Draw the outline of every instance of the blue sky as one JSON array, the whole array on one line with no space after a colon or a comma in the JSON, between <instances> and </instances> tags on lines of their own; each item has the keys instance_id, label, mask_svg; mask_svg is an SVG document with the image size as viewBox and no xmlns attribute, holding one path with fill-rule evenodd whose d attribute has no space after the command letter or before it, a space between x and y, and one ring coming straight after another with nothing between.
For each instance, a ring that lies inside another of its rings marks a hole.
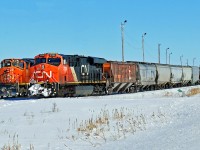
<instances>
[{"instance_id":1,"label":"blue sky","mask_svg":"<svg viewBox=\"0 0 200 150\"><path fill-rule=\"evenodd\" d=\"M190 66L195 58L195 66L200 64L200 2L199 0L141 0L0 0L0 52L1 50L0 60L11 57L16 58L33 57L39 53L54 52L65 54L78 54L88 56L92 56L103 57L109 60L121 60L121 36L120 23L127 19L124 30L125 30L125 60L142 61L142 34L147 33L144 40L145 54L145 60L149 62L158 62L158 43L161 43L161 63L166 63L166 48L170 48L168 52L172 52L171 59L171 64L180 64L180 56L183 55L183 64L186 64L187 58Z\"/></svg>"}]
</instances>

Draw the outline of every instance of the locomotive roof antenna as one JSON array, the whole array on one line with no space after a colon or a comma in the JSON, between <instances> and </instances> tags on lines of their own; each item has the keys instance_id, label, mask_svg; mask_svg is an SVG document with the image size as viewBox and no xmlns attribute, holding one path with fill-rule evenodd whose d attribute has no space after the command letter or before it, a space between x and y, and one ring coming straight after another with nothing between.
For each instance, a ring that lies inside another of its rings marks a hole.
<instances>
[{"instance_id":1,"label":"locomotive roof antenna","mask_svg":"<svg viewBox=\"0 0 200 150\"><path fill-rule=\"evenodd\" d=\"M144 38L147 33L143 33L145 34L142 34L142 45L143 57L143 63L145 61L144 54Z\"/></svg>"},{"instance_id":2,"label":"locomotive roof antenna","mask_svg":"<svg viewBox=\"0 0 200 150\"><path fill-rule=\"evenodd\" d=\"M167 63L167 52L169 49L168 47L166 50L166 65Z\"/></svg>"},{"instance_id":3,"label":"locomotive roof antenna","mask_svg":"<svg viewBox=\"0 0 200 150\"><path fill-rule=\"evenodd\" d=\"M195 59L197 58L193 58L193 65L194 67Z\"/></svg>"},{"instance_id":4,"label":"locomotive roof antenna","mask_svg":"<svg viewBox=\"0 0 200 150\"><path fill-rule=\"evenodd\" d=\"M123 24L121 21L121 31L122 45L122 62L124 62L124 27L126 22L127 24L127 20L124 20Z\"/></svg>"}]
</instances>

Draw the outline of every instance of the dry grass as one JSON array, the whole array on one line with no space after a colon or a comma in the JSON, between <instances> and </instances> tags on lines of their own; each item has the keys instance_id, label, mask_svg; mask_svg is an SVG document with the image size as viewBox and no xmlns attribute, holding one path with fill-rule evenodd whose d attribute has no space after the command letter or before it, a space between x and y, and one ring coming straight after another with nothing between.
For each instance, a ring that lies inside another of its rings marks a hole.
<instances>
[{"instance_id":1,"label":"dry grass","mask_svg":"<svg viewBox=\"0 0 200 150\"><path fill-rule=\"evenodd\" d=\"M172 92L167 92L163 95L166 97L169 97L173 95Z\"/></svg>"},{"instance_id":2,"label":"dry grass","mask_svg":"<svg viewBox=\"0 0 200 150\"><path fill-rule=\"evenodd\" d=\"M65 132L60 133L59 138L62 139L66 139L70 141L71 142L75 142L79 140L81 140L90 144L94 147L101 145L106 142L109 141L114 141L124 139L128 136L133 135L137 132L139 132L143 131L147 129L149 125L160 123L165 123L167 119L164 113L163 113L159 110L158 112L154 112L151 114L144 114L139 110L135 110L131 108L124 108L126 107L116 108L110 110L105 107L104 108L99 111L101 112L95 113L95 111L89 111L92 112L92 117L88 119L84 120L83 119L80 123L77 118L75 121L71 121L71 119L69 119L69 126L67 129L67 137ZM69 147L66 148L70 149ZM76 132L73 131L75 130Z\"/></svg>"},{"instance_id":3,"label":"dry grass","mask_svg":"<svg viewBox=\"0 0 200 150\"><path fill-rule=\"evenodd\" d=\"M189 90L186 95L188 96L192 96L200 93L200 88L194 88L190 90Z\"/></svg>"},{"instance_id":4,"label":"dry grass","mask_svg":"<svg viewBox=\"0 0 200 150\"><path fill-rule=\"evenodd\" d=\"M4 145L1 149L4 150L21 150L21 144L19 144L18 139L18 135L16 134L15 133L13 137L12 137L9 135L10 138L12 138L12 142Z\"/></svg>"}]
</instances>

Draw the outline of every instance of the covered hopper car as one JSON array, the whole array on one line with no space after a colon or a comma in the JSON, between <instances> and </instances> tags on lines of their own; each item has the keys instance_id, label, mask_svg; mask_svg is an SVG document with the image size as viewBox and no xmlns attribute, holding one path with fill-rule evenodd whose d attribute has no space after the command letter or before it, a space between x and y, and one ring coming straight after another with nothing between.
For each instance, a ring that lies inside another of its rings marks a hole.
<instances>
[{"instance_id":1,"label":"covered hopper car","mask_svg":"<svg viewBox=\"0 0 200 150\"><path fill-rule=\"evenodd\" d=\"M198 84L199 78L199 67L193 66L192 69L192 84L194 85Z\"/></svg>"}]
</instances>

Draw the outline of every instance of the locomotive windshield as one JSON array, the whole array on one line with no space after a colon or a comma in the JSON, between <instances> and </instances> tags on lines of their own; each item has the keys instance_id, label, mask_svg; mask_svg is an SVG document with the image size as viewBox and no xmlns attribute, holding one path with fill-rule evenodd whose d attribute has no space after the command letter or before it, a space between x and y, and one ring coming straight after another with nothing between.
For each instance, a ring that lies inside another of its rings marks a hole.
<instances>
[{"instance_id":1,"label":"locomotive windshield","mask_svg":"<svg viewBox=\"0 0 200 150\"><path fill-rule=\"evenodd\" d=\"M61 62L61 59L59 58L48 58L48 64L55 65L55 66L59 66Z\"/></svg>"},{"instance_id":2,"label":"locomotive windshield","mask_svg":"<svg viewBox=\"0 0 200 150\"><path fill-rule=\"evenodd\" d=\"M17 67L24 68L24 63L21 61L17 59L15 60L7 59L1 62L1 68L4 67L11 67L12 66Z\"/></svg>"},{"instance_id":3,"label":"locomotive windshield","mask_svg":"<svg viewBox=\"0 0 200 150\"><path fill-rule=\"evenodd\" d=\"M24 68L24 63L18 60L13 60L12 65L13 66L17 67Z\"/></svg>"},{"instance_id":4,"label":"locomotive windshield","mask_svg":"<svg viewBox=\"0 0 200 150\"><path fill-rule=\"evenodd\" d=\"M11 65L11 61L12 60L8 59L1 62L1 68L4 67L10 67Z\"/></svg>"},{"instance_id":5,"label":"locomotive windshield","mask_svg":"<svg viewBox=\"0 0 200 150\"><path fill-rule=\"evenodd\" d=\"M42 63L46 63L46 58L36 58L35 61L35 65Z\"/></svg>"}]
</instances>

